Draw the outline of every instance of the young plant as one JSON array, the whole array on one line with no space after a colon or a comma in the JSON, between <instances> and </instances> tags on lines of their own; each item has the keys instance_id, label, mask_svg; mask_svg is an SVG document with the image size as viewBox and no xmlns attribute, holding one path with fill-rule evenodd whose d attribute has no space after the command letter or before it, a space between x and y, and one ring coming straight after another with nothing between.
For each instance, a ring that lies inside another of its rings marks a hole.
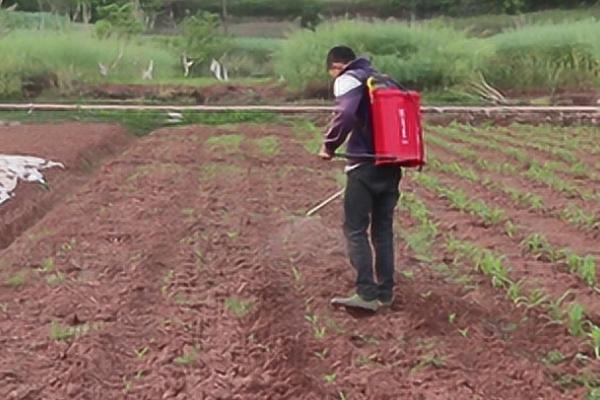
<instances>
[{"instance_id":1,"label":"young plant","mask_svg":"<svg viewBox=\"0 0 600 400\"><path fill-rule=\"evenodd\" d=\"M231 298L226 299L225 304L226 308L235 316L238 318L241 318L247 315L251 310L253 305L251 301L234 297L229 297Z\"/></svg>"},{"instance_id":2,"label":"young plant","mask_svg":"<svg viewBox=\"0 0 600 400\"><path fill-rule=\"evenodd\" d=\"M571 335L576 336L582 336L584 333L584 324L585 318L584 320L585 315L584 310L582 306L578 304L573 304L569 310L568 315L568 328Z\"/></svg>"},{"instance_id":3,"label":"young plant","mask_svg":"<svg viewBox=\"0 0 600 400\"><path fill-rule=\"evenodd\" d=\"M180 356L176 358L175 358L174 362L179 365L185 366L189 366L195 364L197 360L198 356L198 350L194 347L190 349L188 350L190 351L185 352Z\"/></svg>"},{"instance_id":4,"label":"young plant","mask_svg":"<svg viewBox=\"0 0 600 400\"><path fill-rule=\"evenodd\" d=\"M591 340L591 341L596 359L600 360L600 327L597 326L592 324L590 332L589 331L588 336Z\"/></svg>"}]
</instances>

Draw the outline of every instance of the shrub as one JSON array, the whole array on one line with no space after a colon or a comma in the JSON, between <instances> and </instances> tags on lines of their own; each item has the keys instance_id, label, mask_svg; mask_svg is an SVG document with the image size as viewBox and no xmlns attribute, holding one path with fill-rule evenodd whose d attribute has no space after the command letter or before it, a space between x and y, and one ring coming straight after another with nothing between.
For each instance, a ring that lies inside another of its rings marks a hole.
<instances>
[{"instance_id":1,"label":"shrub","mask_svg":"<svg viewBox=\"0 0 600 400\"><path fill-rule=\"evenodd\" d=\"M292 86L298 88L305 88L316 81L325 82L327 78L324 61L327 51L335 45L344 44L351 46L359 53L371 57L378 68L411 87L421 89L430 89L443 88L457 84L469 78L477 68L486 49L482 40L468 38L463 34L452 29L438 26L418 25L411 26L396 22L382 22L372 23L357 21L343 21L321 25L315 32L305 31L295 33L283 43L276 55L276 71L285 77Z\"/></svg>"}]
</instances>

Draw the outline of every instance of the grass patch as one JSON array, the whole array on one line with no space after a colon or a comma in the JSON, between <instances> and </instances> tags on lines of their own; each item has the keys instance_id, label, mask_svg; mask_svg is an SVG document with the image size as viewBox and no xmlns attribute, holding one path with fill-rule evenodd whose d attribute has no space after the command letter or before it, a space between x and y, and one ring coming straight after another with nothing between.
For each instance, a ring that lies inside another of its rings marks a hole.
<instances>
[{"instance_id":1,"label":"grass patch","mask_svg":"<svg viewBox=\"0 0 600 400\"><path fill-rule=\"evenodd\" d=\"M225 135L214 136L206 140L205 145L212 151L229 155L234 154L240 152L240 146L243 140L244 140L244 136L239 134L231 134Z\"/></svg>"},{"instance_id":2,"label":"grass patch","mask_svg":"<svg viewBox=\"0 0 600 400\"><path fill-rule=\"evenodd\" d=\"M253 140L254 143L264 155L270 157L274 156L278 154L280 150L280 144L278 138L273 136L269 136Z\"/></svg>"},{"instance_id":3,"label":"grass patch","mask_svg":"<svg viewBox=\"0 0 600 400\"><path fill-rule=\"evenodd\" d=\"M17 272L10 276L10 277L6 279L6 285L10 287L16 288L20 287L24 285L28 277L28 275L27 271L23 270L18 272Z\"/></svg>"},{"instance_id":4,"label":"grass patch","mask_svg":"<svg viewBox=\"0 0 600 400\"><path fill-rule=\"evenodd\" d=\"M50 338L57 341L67 341L76 338L85 334L89 332L91 328L88 324L84 324L75 326L71 326L63 325L53 320L50 327Z\"/></svg>"},{"instance_id":5,"label":"grass patch","mask_svg":"<svg viewBox=\"0 0 600 400\"><path fill-rule=\"evenodd\" d=\"M225 306L229 311L231 313L237 318L241 318L247 315L251 311L253 304L250 300L243 299L234 297L231 297L225 300Z\"/></svg>"}]
</instances>

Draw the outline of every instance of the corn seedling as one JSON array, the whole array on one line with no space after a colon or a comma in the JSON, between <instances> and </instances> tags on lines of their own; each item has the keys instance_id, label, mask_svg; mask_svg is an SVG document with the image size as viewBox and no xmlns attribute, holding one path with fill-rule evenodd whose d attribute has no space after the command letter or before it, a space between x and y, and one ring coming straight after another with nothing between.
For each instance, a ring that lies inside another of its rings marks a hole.
<instances>
[{"instance_id":1,"label":"corn seedling","mask_svg":"<svg viewBox=\"0 0 600 400\"><path fill-rule=\"evenodd\" d=\"M197 349L194 347L180 356L175 358L174 361L177 364L183 366L188 366L192 365L196 363L198 357L198 353Z\"/></svg>"},{"instance_id":2,"label":"corn seedling","mask_svg":"<svg viewBox=\"0 0 600 400\"><path fill-rule=\"evenodd\" d=\"M448 316L448 321L451 325L452 324L455 322L456 318L456 313L453 313Z\"/></svg>"},{"instance_id":3,"label":"corn seedling","mask_svg":"<svg viewBox=\"0 0 600 400\"><path fill-rule=\"evenodd\" d=\"M25 284L25 283L27 279L28 275L27 271L23 270L18 272L17 272L12 275L7 279L6 280L6 285L11 286L9 287L17 288Z\"/></svg>"},{"instance_id":4,"label":"corn seedling","mask_svg":"<svg viewBox=\"0 0 600 400\"><path fill-rule=\"evenodd\" d=\"M591 325L591 329L589 333L588 332L588 336L591 340L591 341L596 359L600 360L600 327L599 327L595 325Z\"/></svg>"},{"instance_id":5,"label":"corn seedling","mask_svg":"<svg viewBox=\"0 0 600 400\"><path fill-rule=\"evenodd\" d=\"M458 329L458 331L461 335L462 336L466 338L468 338L469 334L469 328L464 328L466 329Z\"/></svg>"},{"instance_id":6,"label":"corn seedling","mask_svg":"<svg viewBox=\"0 0 600 400\"><path fill-rule=\"evenodd\" d=\"M150 349L148 348L150 347L146 346L138 350L134 350L135 355L138 360L142 360L148 353Z\"/></svg>"},{"instance_id":7,"label":"corn seedling","mask_svg":"<svg viewBox=\"0 0 600 400\"><path fill-rule=\"evenodd\" d=\"M543 359L544 363L553 365L557 365L565 361L566 358L560 351L554 350L548 353Z\"/></svg>"},{"instance_id":8,"label":"corn seedling","mask_svg":"<svg viewBox=\"0 0 600 400\"><path fill-rule=\"evenodd\" d=\"M75 326L66 326L62 325L57 322L53 321L50 327L50 338L54 340L60 341L64 341L81 336L89 332L90 328L88 324L79 325Z\"/></svg>"},{"instance_id":9,"label":"corn seedling","mask_svg":"<svg viewBox=\"0 0 600 400\"><path fill-rule=\"evenodd\" d=\"M598 226L598 221L595 215L586 212L574 204L570 204L562 210L560 214L561 218L573 225L580 227L584 229L589 230L593 229Z\"/></svg>"},{"instance_id":10,"label":"corn seedling","mask_svg":"<svg viewBox=\"0 0 600 400\"><path fill-rule=\"evenodd\" d=\"M512 221L509 220L505 222L504 229L507 236L512 239L513 238L515 237L518 232L518 228L517 227Z\"/></svg>"},{"instance_id":11,"label":"corn seedling","mask_svg":"<svg viewBox=\"0 0 600 400\"><path fill-rule=\"evenodd\" d=\"M520 280L517 282L511 282L508 287L507 292L507 296L512 302L516 304L524 298L522 295L522 288L524 280Z\"/></svg>"},{"instance_id":12,"label":"corn seedling","mask_svg":"<svg viewBox=\"0 0 600 400\"><path fill-rule=\"evenodd\" d=\"M336 380L337 376L336 373L331 373L333 374L327 374L323 376L324 381L328 384L333 384Z\"/></svg>"},{"instance_id":13,"label":"corn seedling","mask_svg":"<svg viewBox=\"0 0 600 400\"><path fill-rule=\"evenodd\" d=\"M236 298L237 297L231 297L225 300L225 304L226 308L236 317L241 318L247 315L251 311L252 307L252 302L248 300Z\"/></svg>"},{"instance_id":14,"label":"corn seedling","mask_svg":"<svg viewBox=\"0 0 600 400\"><path fill-rule=\"evenodd\" d=\"M50 257L43 259L39 270L42 273L48 273L53 271L55 267L54 259Z\"/></svg>"},{"instance_id":15,"label":"corn seedling","mask_svg":"<svg viewBox=\"0 0 600 400\"><path fill-rule=\"evenodd\" d=\"M318 351L314 352L314 355L318 358L322 360L324 360L327 358L329 351L328 349L323 349L322 351Z\"/></svg>"},{"instance_id":16,"label":"corn seedling","mask_svg":"<svg viewBox=\"0 0 600 400\"><path fill-rule=\"evenodd\" d=\"M410 370L410 374L418 372L429 366L436 368L441 368L445 366L445 361L443 357L433 354L428 354L423 357L417 365Z\"/></svg>"},{"instance_id":17,"label":"corn seedling","mask_svg":"<svg viewBox=\"0 0 600 400\"><path fill-rule=\"evenodd\" d=\"M548 302L549 297L543 290L538 288L533 290L528 297L523 297L517 300L517 307L523 306L527 309L531 309L542 306L543 304Z\"/></svg>"},{"instance_id":18,"label":"corn seedling","mask_svg":"<svg viewBox=\"0 0 600 400\"><path fill-rule=\"evenodd\" d=\"M567 297L571 294L571 290L567 290L561 297L556 300L552 301L548 303L547 308L549 314L553 321L560 323L564 320L565 316L565 312L563 311L562 304Z\"/></svg>"},{"instance_id":19,"label":"corn seedling","mask_svg":"<svg viewBox=\"0 0 600 400\"><path fill-rule=\"evenodd\" d=\"M59 272L50 275L46 277L47 284L50 286L57 286L63 283L65 279L65 275Z\"/></svg>"},{"instance_id":20,"label":"corn seedling","mask_svg":"<svg viewBox=\"0 0 600 400\"><path fill-rule=\"evenodd\" d=\"M296 283L300 283L302 280L302 275L298 268L294 266L293 268L292 266L292 271L294 279L294 280Z\"/></svg>"},{"instance_id":21,"label":"corn seedling","mask_svg":"<svg viewBox=\"0 0 600 400\"><path fill-rule=\"evenodd\" d=\"M582 306L578 304L573 304L570 308L568 314L568 328L571 335L576 336L580 336L584 334L584 310Z\"/></svg>"}]
</instances>

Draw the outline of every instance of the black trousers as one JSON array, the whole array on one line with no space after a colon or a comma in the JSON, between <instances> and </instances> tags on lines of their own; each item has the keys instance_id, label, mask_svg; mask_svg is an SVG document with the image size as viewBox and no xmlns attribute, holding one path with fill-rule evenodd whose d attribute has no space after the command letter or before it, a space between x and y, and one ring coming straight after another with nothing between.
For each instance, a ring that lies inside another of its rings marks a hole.
<instances>
[{"instance_id":1,"label":"black trousers","mask_svg":"<svg viewBox=\"0 0 600 400\"><path fill-rule=\"evenodd\" d=\"M393 227L394 211L400 197L399 186L402 174L400 167L386 166L376 166L372 164L365 164L348 172L344 203L345 220L344 225L344 231L347 242L348 254L352 265L357 271L357 293L365 300L388 300L393 296L394 278L394 234ZM373 261L375 262L376 281L373 272Z\"/></svg>"}]
</instances>

